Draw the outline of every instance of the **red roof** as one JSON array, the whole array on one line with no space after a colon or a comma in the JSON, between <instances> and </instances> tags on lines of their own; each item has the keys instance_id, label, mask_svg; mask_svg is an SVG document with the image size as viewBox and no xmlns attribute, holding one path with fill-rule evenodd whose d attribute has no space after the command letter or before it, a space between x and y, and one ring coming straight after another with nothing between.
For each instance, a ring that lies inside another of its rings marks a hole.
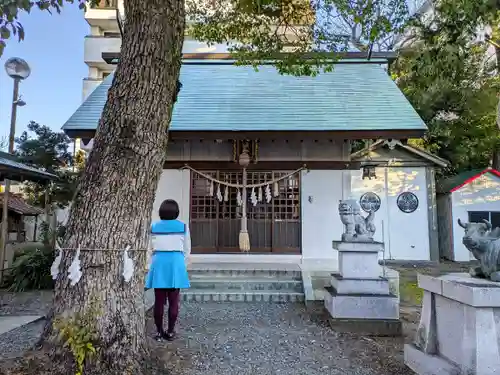
<instances>
[{"instance_id":1,"label":"red roof","mask_svg":"<svg viewBox=\"0 0 500 375\"><path fill-rule=\"evenodd\" d=\"M491 168L481 169L476 170L466 171L454 176L445 179L438 182L437 187L437 191L440 193L451 193L459 189L468 184L487 173L490 173L500 178L500 172L496 170Z\"/></svg>"},{"instance_id":2,"label":"red roof","mask_svg":"<svg viewBox=\"0 0 500 375\"><path fill-rule=\"evenodd\" d=\"M22 196L15 194L10 193L8 201L9 210L21 215L25 215L32 216L37 215L44 214L44 210L40 208L32 206L26 203ZM4 193L0 193L0 204L3 204Z\"/></svg>"}]
</instances>

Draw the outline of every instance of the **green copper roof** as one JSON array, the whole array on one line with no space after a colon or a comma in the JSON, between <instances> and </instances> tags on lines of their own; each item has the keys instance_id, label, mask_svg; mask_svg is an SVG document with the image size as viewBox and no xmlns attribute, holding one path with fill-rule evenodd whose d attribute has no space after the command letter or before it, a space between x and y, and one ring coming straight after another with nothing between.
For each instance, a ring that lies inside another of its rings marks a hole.
<instances>
[{"instance_id":1,"label":"green copper roof","mask_svg":"<svg viewBox=\"0 0 500 375\"><path fill-rule=\"evenodd\" d=\"M385 130L426 130L425 124L383 68L375 64L337 64L332 73L321 74L315 77L297 77L278 74L273 66L262 66L257 73L250 67L244 67L223 63L191 63L182 65L180 81L184 84L175 107L170 129L176 131L328 131ZM96 129L112 80L111 74L91 94L63 126L63 130L89 130Z\"/></svg>"}]
</instances>

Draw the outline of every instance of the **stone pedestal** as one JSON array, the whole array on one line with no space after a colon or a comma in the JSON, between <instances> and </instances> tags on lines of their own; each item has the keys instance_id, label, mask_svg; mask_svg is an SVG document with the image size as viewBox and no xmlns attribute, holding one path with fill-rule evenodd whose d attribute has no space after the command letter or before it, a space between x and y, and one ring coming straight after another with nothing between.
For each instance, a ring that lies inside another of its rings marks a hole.
<instances>
[{"instance_id":1,"label":"stone pedestal","mask_svg":"<svg viewBox=\"0 0 500 375\"><path fill-rule=\"evenodd\" d=\"M418 374L423 375L444 375L448 374L489 375L498 374L500 370L500 283L471 277L467 274L451 274L439 277L419 275L419 285L424 291L423 305L420 322L415 343L406 345L404 350L405 364Z\"/></svg>"},{"instance_id":2,"label":"stone pedestal","mask_svg":"<svg viewBox=\"0 0 500 375\"><path fill-rule=\"evenodd\" d=\"M388 335L392 336L401 334L401 323L399 319L399 300L397 296L390 293L388 279L380 277L381 267L378 262L378 253L383 250L383 244L375 242L334 242L332 247L339 252L339 274L332 274L331 286L326 288L325 301L325 306L331 316L330 323L334 329L345 332L356 332L368 335Z\"/></svg>"}]
</instances>

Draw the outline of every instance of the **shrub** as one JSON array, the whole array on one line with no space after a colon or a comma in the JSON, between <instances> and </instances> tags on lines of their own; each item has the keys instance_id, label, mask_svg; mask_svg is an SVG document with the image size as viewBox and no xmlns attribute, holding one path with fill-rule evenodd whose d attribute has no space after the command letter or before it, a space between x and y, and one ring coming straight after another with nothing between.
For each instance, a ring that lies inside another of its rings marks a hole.
<instances>
[{"instance_id":1,"label":"shrub","mask_svg":"<svg viewBox=\"0 0 500 375\"><path fill-rule=\"evenodd\" d=\"M62 243L66 232L66 226L61 223L63 222L58 222L55 230L51 229L49 223L43 221L40 225L40 231L39 229L38 239L46 245L51 244L54 239L54 235L57 243Z\"/></svg>"},{"instance_id":2,"label":"shrub","mask_svg":"<svg viewBox=\"0 0 500 375\"><path fill-rule=\"evenodd\" d=\"M22 292L28 290L52 289L53 285L53 281L50 273L50 269L55 257L53 249L38 243L30 243L24 244L22 248L18 250L14 256L13 264L6 274L5 285L10 291L17 292Z\"/></svg>"}]
</instances>

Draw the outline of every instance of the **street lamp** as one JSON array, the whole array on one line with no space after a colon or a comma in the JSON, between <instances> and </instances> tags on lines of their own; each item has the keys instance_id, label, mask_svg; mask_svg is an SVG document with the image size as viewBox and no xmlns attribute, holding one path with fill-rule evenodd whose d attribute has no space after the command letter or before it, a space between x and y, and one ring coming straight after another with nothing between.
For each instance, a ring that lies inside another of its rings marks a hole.
<instances>
[{"instance_id":1,"label":"street lamp","mask_svg":"<svg viewBox=\"0 0 500 375\"><path fill-rule=\"evenodd\" d=\"M17 112L17 108L26 105L19 95L19 83L29 77L31 71L27 62L20 58L15 57L7 60L4 66L7 74L14 80L13 92L13 96L11 104L11 118L8 151L10 155L14 152L15 131ZM6 245L8 241L8 204L10 188L10 180L5 179L5 187L3 201L2 221L0 243L0 281L2 281L4 265Z\"/></svg>"}]
</instances>

